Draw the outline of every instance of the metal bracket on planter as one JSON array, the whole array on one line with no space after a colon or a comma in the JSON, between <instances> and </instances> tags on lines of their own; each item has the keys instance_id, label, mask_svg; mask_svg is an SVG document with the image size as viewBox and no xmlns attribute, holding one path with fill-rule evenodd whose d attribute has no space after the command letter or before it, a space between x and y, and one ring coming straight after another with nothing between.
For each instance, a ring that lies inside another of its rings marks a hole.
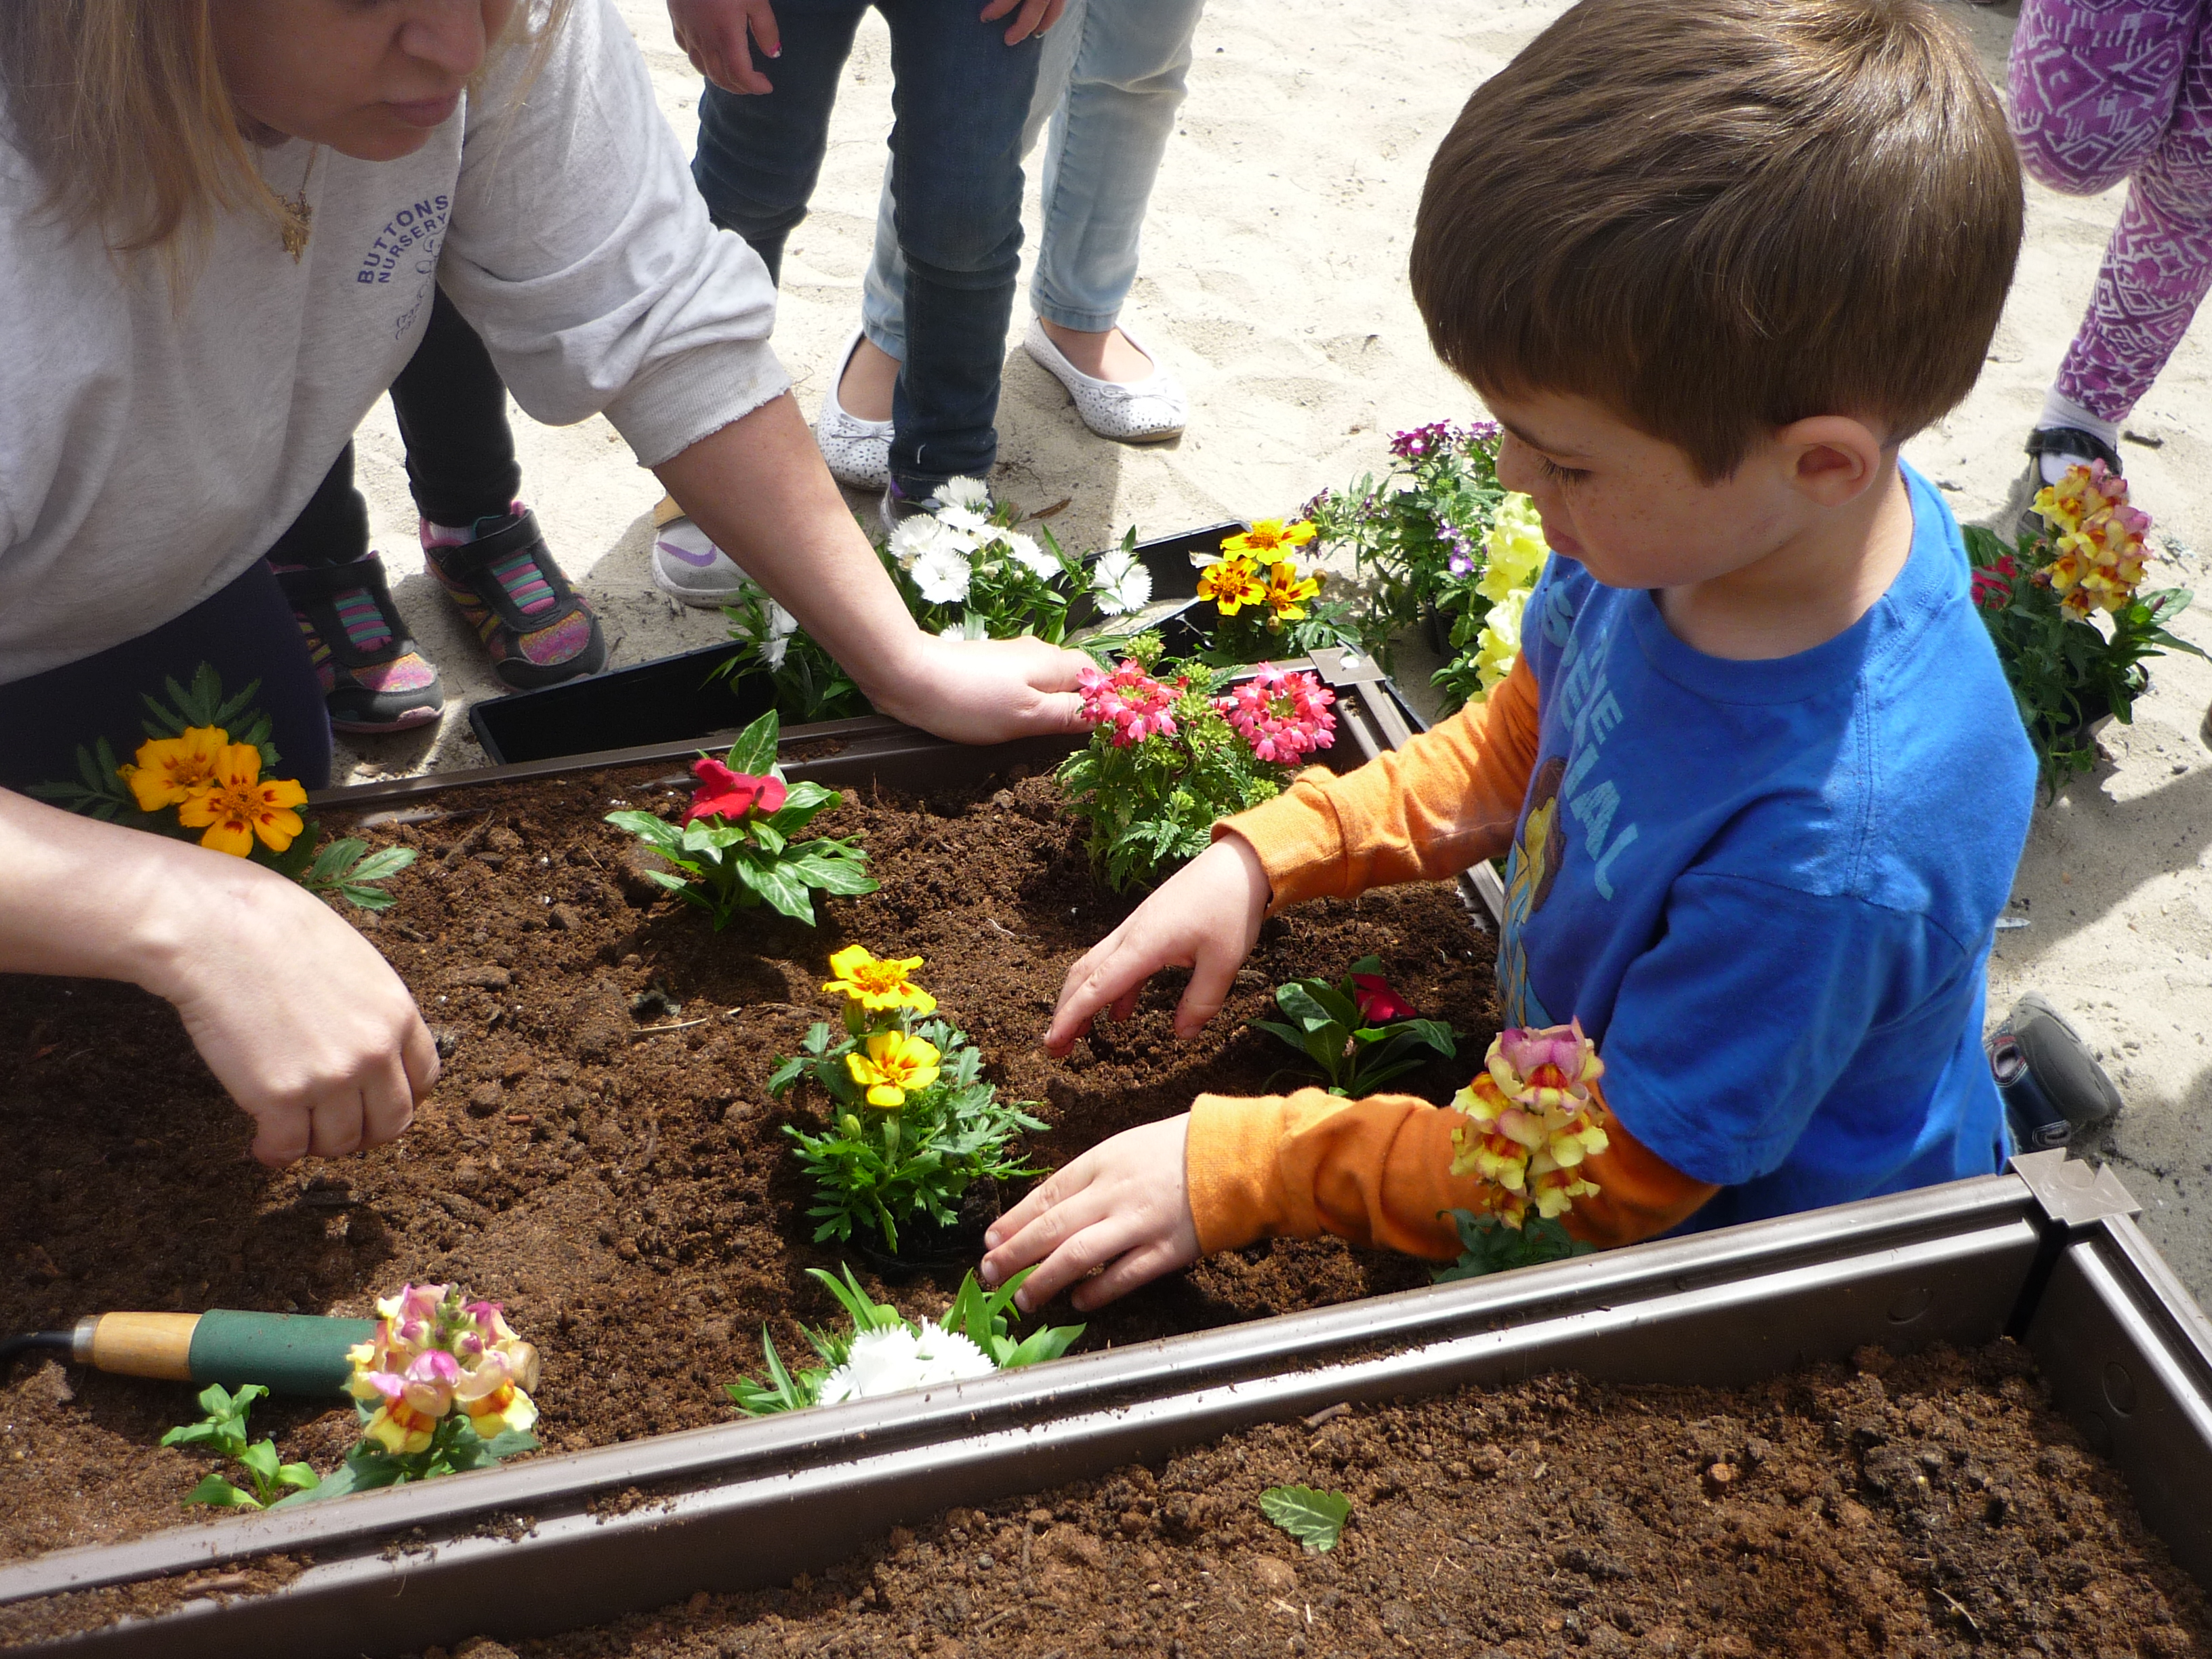
<instances>
[{"instance_id":1,"label":"metal bracket on planter","mask_svg":"<svg viewBox=\"0 0 2212 1659\"><path fill-rule=\"evenodd\" d=\"M2063 1148L2016 1155L2009 1160L2011 1169L2023 1179L2051 1221L2069 1229L2086 1227L2109 1217L2141 1215L2142 1208L2108 1167L2069 1158Z\"/></svg>"}]
</instances>

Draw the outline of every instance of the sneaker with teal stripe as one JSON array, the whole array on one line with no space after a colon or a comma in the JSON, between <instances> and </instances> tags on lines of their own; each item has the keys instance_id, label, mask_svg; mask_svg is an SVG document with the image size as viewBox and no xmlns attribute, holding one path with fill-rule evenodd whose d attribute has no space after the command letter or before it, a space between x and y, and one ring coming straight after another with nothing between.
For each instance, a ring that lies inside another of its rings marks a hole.
<instances>
[{"instance_id":1,"label":"sneaker with teal stripe","mask_svg":"<svg viewBox=\"0 0 2212 1659\"><path fill-rule=\"evenodd\" d=\"M517 501L507 514L487 516L462 529L422 521L421 534L428 568L482 641L500 678L516 689L533 689L598 672L605 665L606 649L597 619L569 585L546 547L533 514Z\"/></svg>"},{"instance_id":2,"label":"sneaker with teal stripe","mask_svg":"<svg viewBox=\"0 0 2212 1659\"><path fill-rule=\"evenodd\" d=\"M409 637L392 603L380 559L374 554L333 566L273 567L300 627L325 699L333 730L359 734L399 731L435 720L443 711L442 689L437 672Z\"/></svg>"}]
</instances>

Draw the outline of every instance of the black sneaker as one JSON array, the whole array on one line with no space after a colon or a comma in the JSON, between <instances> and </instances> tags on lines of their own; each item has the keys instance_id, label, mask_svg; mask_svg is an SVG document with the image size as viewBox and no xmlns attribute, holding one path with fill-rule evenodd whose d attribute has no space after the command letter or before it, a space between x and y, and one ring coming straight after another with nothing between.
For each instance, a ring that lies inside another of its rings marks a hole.
<instances>
[{"instance_id":1,"label":"black sneaker","mask_svg":"<svg viewBox=\"0 0 2212 1659\"><path fill-rule=\"evenodd\" d=\"M2028 459L2026 472L2014 484L1995 523L1999 526L2009 525L2014 541L2045 535L2047 526L2033 507L2034 500L2045 485L2040 465L2043 455L2054 454L2085 462L2102 460L2111 476L2124 476L2121 457L2115 448L2094 434L2075 428L2038 428L2029 434L2026 445Z\"/></svg>"},{"instance_id":2,"label":"black sneaker","mask_svg":"<svg viewBox=\"0 0 2212 1659\"><path fill-rule=\"evenodd\" d=\"M278 569L277 577L307 645L335 731L383 734L437 720L443 709L442 689L437 672L412 641L393 605L379 558L373 553L348 563Z\"/></svg>"},{"instance_id":3,"label":"black sneaker","mask_svg":"<svg viewBox=\"0 0 2212 1659\"><path fill-rule=\"evenodd\" d=\"M2015 1139L2023 1150L2042 1150L2065 1146L2077 1131L2106 1123L2118 1115L2124 1103L2118 1091L2075 1030L2039 993L2030 992L2019 998L1998 1030L1985 1040L1985 1048Z\"/></svg>"}]
</instances>

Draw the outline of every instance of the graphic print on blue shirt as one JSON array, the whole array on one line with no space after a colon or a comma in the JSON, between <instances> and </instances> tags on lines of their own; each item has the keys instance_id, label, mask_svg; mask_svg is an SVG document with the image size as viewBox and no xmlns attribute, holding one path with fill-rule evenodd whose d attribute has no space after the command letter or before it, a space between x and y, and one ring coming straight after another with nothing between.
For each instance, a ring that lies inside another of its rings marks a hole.
<instances>
[{"instance_id":1,"label":"graphic print on blue shirt","mask_svg":"<svg viewBox=\"0 0 2212 1659\"><path fill-rule=\"evenodd\" d=\"M1603 587L1576 562L1554 556L1529 602L1522 635L1539 688L1539 755L1509 861L1498 975L1507 1022L1537 1026L1577 1018L1606 1059L1607 1100L1627 1131L1679 1170L1725 1188L1689 1225L1724 1224L1993 1170L2001 1159L2001 1107L1980 1047L1987 953L2024 840L2034 787L2033 762L1988 636L1972 605L1964 544L1947 507L1924 480L1905 467L1915 538L1891 589L1850 629L1810 651L1764 662L1710 658L1674 637L1650 593Z\"/></svg>"}]
</instances>

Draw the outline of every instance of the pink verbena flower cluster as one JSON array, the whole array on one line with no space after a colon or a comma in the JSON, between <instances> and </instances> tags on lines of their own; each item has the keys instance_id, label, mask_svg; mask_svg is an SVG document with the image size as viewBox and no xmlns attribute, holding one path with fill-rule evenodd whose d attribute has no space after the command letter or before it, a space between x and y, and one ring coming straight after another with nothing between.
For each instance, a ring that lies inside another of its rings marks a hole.
<instances>
[{"instance_id":1,"label":"pink verbena flower cluster","mask_svg":"<svg viewBox=\"0 0 2212 1659\"><path fill-rule=\"evenodd\" d=\"M1174 735L1177 728L1170 709L1176 695L1186 683L1179 678L1171 686L1154 678L1135 660L1124 660L1109 674L1096 668L1085 668L1079 676L1083 716L1094 725L1112 726L1111 742L1115 747L1130 747L1153 735Z\"/></svg>"},{"instance_id":2,"label":"pink verbena flower cluster","mask_svg":"<svg viewBox=\"0 0 2212 1659\"><path fill-rule=\"evenodd\" d=\"M1290 672L1261 662L1253 678L1236 686L1230 696L1218 700L1216 706L1261 760L1286 764L1327 746L1334 739L1335 717L1328 710L1336 696L1309 672Z\"/></svg>"}]
</instances>

